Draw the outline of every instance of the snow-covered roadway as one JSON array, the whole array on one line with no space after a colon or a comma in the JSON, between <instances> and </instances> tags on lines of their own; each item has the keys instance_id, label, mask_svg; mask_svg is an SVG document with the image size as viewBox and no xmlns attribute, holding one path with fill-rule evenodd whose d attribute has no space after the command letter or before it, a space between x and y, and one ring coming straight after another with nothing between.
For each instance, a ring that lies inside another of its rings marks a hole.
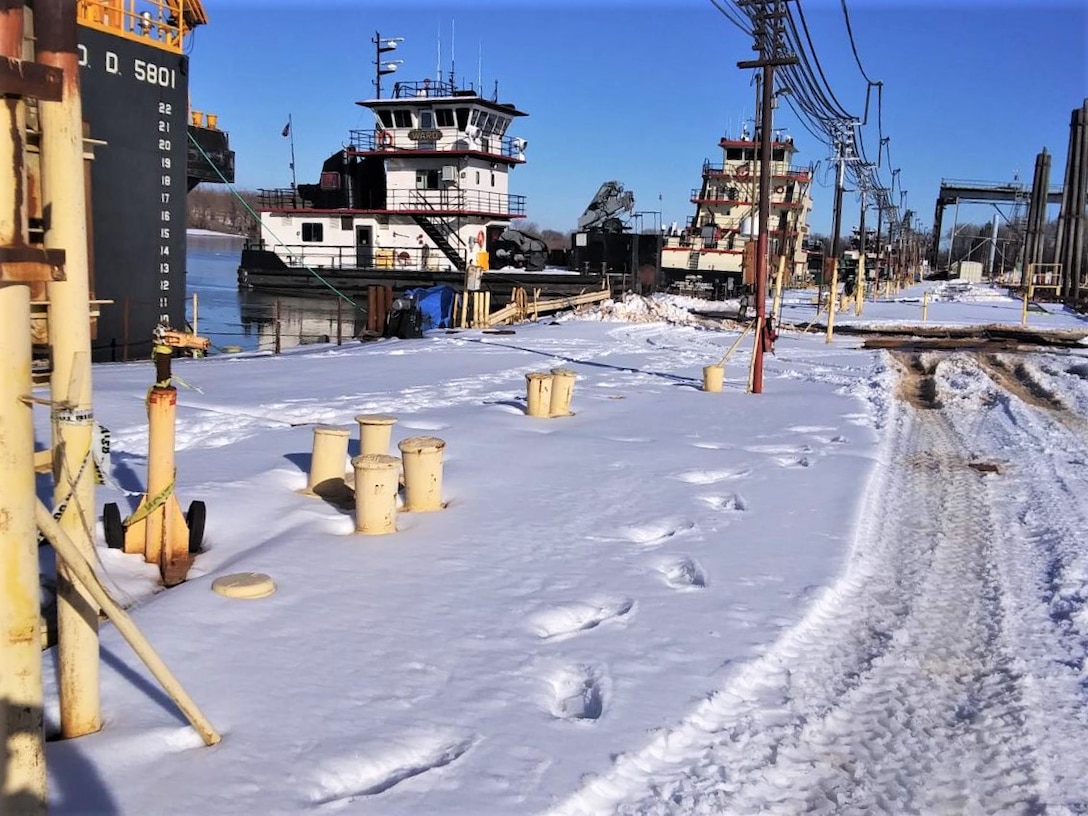
<instances>
[{"instance_id":1,"label":"snow-covered roadway","mask_svg":"<svg viewBox=\"0 0 1088 816\"><path fill-rule=\"evenodd\" d=\"M1032 357L962 353L925 355L890 353L891 365L899 371L899 400L888 407L881 458L868 488L851 556L843 576L816 602L805 619L674 727L657 732L641 750L619 755L609 773L587 778L581 789L553 810L555 814L614 813L664 814L757 813L897 814L1088 813L1088 785L1082 762L1088 737L1088 606L1088 501L1088 435L1084 412L1088 386L1080 359L1055 355Z\"/></svg>"}]
</instances>

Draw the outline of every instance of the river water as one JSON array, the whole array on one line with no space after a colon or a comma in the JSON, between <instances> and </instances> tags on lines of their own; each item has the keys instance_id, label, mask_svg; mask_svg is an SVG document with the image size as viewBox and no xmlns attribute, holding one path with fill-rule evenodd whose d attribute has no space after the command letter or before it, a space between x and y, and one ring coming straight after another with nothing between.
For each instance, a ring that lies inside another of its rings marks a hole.
<instances>
[{"instance_id":1,"label":"river water","mask_svg":"<svg viewBox=\"0 0 1088 816\"><path fill-rule=\"evenodd\" d=\"M310 343L336 341L338 334L337 304L335 298L306 298L277 296L238 289L237 272L243 240L236 237L190 233L187 240L187 297L186 318L192 325L195 294L197 307L197 333L211 341L210 354L229 353L241 351L273 351L276 344L276 313L278 302L280 347L284 349ZM355 336L356 326L352 309L346 303L340 310L340 333L345 341ZM359 316L359 328L364 328L365 316Z\"/></svg>"}]
</instances>

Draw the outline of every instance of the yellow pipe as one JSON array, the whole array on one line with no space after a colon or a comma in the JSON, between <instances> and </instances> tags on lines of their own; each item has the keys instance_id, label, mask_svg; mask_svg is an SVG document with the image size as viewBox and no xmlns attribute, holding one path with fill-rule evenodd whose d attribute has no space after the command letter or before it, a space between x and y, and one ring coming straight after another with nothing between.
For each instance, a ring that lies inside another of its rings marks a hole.
<instances>
[{"instance_id":1,"label":"yellow pipe","mask_svg":"<svg viewBox=\"0 0 1088 816\"><path fill-rule=\"evenodd\" d=\"M148 474L146 487L148 499L165 495L172 495L175 476L175 421L177 394L175 386L153 387L148 398L149 436ZM144 555L146 563L161 564L169 561L172 553L168 552L166 503L165 499L147 515L144 549Z\"/></svg>"},{"instance_id":2,"label":"yellow pipe","mask_svg":"<svg viewBox=\"0 0 1088 816\"><path fill-rule=\"evenodd\" d=\"M355 532L367 535L375 535L396 533L396 497L399 480L399 459L394 456L379 454L370 454L352 458L352 465L355 471Z\"/></svg>"},{"instance_id":3,"label":"yellow pipe","mask_svg":"<svg viewBox=\"0 0 1088 816\"><path fill-rule=\"evenodd\" d=\"M863 311L865 284L865 275L866 257L864 252L859 254L859 258L855 292L855 315L860 316Z\"/></svg>"},{"instance_id":4,"label":"yellow pipe","mask_svg":"<svg viewBox=\"0 0 1088 816\"><path fill-rule=\"evenodd\" d=\"M355 417L360 429L360 455L377 454L383 454L388 455L391 442L392 427L397 421L395 417L384 415L372 414L374 415L359 415Z\"/></svg>"},{"instance_id":5,"label":"yellow pipe","mask_svg":"<svg viewBox=\"0 0 1088 816\"><path fill-rule=\"evenodd\" d=\"M59 557L76 578L84 585L137 655L181 711L208 747L218 743L221 737L125 611L116 603L99 580L86 556L64 531L41 502L35 502L35 518L38 527L54 547Z\"/></svg>"},{"instance_id":6,"label":"yellow pipe","mask_svg":"<svg viewBox=\"0 0 1088 816\"><path fill-rule=\"evenodd\" d=\"M838 297L838 259L833 257L831 260L832 273L828 312L828 319L825 342L830 343L833 341L834 329L834 323Z\"/></svg>"},{"instance_id":7,"label":"yellow pipe","mask_svg":"<svg viewBox=\"0 0 1088 816\"><path fill-rule=\"evenodd\" d=\"M443 456L445 441L435 437L414 437L400 441L398 445L402 455L404 470L405 498L405 510L412 512L429 512L443 509L442 498Z\"/></svg>"},{"instance_id":8,"label":"yellow pipe","mask_svg":"<svg viewBox=\"0 0 1088 816\"><path fill-rule=\"evenodd\" d=\"M548 417L550 411L552 376L551 373L539 372L533 372L526 375L527 385L527 415L531 417L540 418Z\"/></svg>"},{"instance_id":9,"label":"yellow pipe","mask_svg":"<svg viewBox=\"0 0 1088 816\"><path fill-rule=\"evenodd\" d=\"M776 327L779 323L782 303L782 297L783 281L785 272L786 257L784 253L779 255L777 272L775 280L775 286L774 297L772 307L772 315Z\"/></svg>"},{"instance_id":10,"label":"yellow pipe","mask_svg":"<svg viewBox=\"0 0 1088 816\"><path fill-rule=\"evenodd\" d=\"M1025 287L1022 302L1021 326L1026 326L1027 324L1029 293L1029 287Z\"/></svg>"},{"instance_id":11,"label":"yellow pipe","mask_svg":"<svg viewBox=\"0 0 1088 816\"><path fill-rule=\"evenodd\" d=\"M28 285L0 284L0 522L0 590L4 595L0 607L0 749L6 756L0 769L0 813L45 814L46 778L43 730L38 558L34 519L35 496L34 453L34 431L30 404L26 399L31 390L30 297Z\"/></svg>"},{"instance_id":12,"label":"yellow pipe","mask_svg":"<svg viewBox=\"0 0 1088 816\"><path fill-rule=\"evenodd\" d=\"M314 428L311 464L306 492L319 494L323 491L336 489L343 485L350 433L348 429L331 426L319 426Z\"/></svg>"},{"instance_id":13,"label":"yellow pipe","mask_svg":"<svg viewBox=\"0 0 1088 816\"><path fill-rule=\"evenodd\" d=\"M94 425L90 357L89 258L83 149L83 121L76 48L77 30L74 5L62 0L44 0L35 6L37 60L63 70L63 97L61 102L39 101L41 184L42 205L48 214L45 247L66 251L66 280L48 284L50 340L54 363L50 381L53 405L54 503L68 503L59 525L88 558L94 553L93 532L96 526L94 468L88 462ZM99 609L85 587L80 586L64 565L58 565L59 688L61 731L66 738L80 736L100 730L98 621Z\"/></svg>"},{"instance_id":14,"label":"yellow pipe","mask_svg":"<svg viewBox=\"0 0 1088 816\"><path fill-rule=\"evenodd\" d=\"M549 406L549 417L563 417L571 415L570 406L576 377L575 372L568 369L558 368L551 370L552 379Z\"/></svg>"},{"instance_id":15,"label":"yellow pipe","mask_svg":"<svg viewBox=\"0 0 1088 816\"><path fill-rule=\"evenodd\" d=\"M711 365L703 367L703 392L719 393L723 390L724 374L724 365Z\"/></svg>"},{"instance_id":16,"label":"yellow pipe","mask_svg":"<svg viewBox=\"0 0 1088 816\"><path fill-rule=\"evenodd\" d=\"M34 429L31 402L31 329L29 285L0 283L0 813L18 813L22 816L45 816L47 792L44 741L38 557L34 520L35 490ZM14 95L0 98L0 173L7 173L0 184L0 248L27 244L28 215L25 102ZM24 7L15 2L0 12L0 58L21 59L24 42Z\"/></svg>"},{"instance_id":17,"label":"yellow pipe","mask_svg":"<svg viewBox=\"0 0 1088 816\"><path fill-rule=\"evenodd\" d=\"M922 322L925 323L927 322L929 291L925 291L923 295L922 316Z\"/></svg>"},{"instance_id":18,"label":"yellow pipe","mask_svg":"<svg viewBox=\"0 0 1088 816\"><path fill-rule=\"evenodd\" d=\"M743 338L747 333L755 324L753 323L749 323L734 341L717 364L718 367L724 367L725 363L737 347Z\"/></svg>"}]
</instances>

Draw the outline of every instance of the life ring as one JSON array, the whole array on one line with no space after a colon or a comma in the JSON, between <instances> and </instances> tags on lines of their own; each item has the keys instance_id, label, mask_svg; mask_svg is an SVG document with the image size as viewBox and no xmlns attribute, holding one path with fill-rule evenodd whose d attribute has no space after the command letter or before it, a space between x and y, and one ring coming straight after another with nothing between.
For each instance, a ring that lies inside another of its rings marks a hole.
<instances>
[{"instance_id":1,"label":"life ring","mask_svg":"<svg viewBox=\"0 0 1088 816\"><path fill-rule=\"evenodd\" d=\"M484 231L480 229L476 237L476 242L478 247L483 247L485 243L486 237Z\"/></svg>"},{"instance_id":2,"label":"life ring","mask_svg":"<svg viewBox=\"0 0 1088 816\"><path fill-rule=\"evenodd\" d=\"M775 188L775 194L780 195L784 194L785 192L785 187L780 185Z\"/></svg>"},{"instance_id":3,"label":"life ring","mask_svg":"<svg viewBox=\"0 0 1088 816\"><path fill-rule=\"evenodd\" d=\"M739 178L745 178L750 174L750 169L747 164L739 165L736 171L736 176Z\"/></svg>"},{"instance_id":4,"label":"life ring","mask_svg":"<svg viewBox=\"0 0 1088 816\"><path fill-rule=\"evenodd\" d=\"M392 132L389 130L384 129L379 131L378 138L379 146L383 148L392 148L394 145L394 138Z\"/></svg>"}]
</instances>

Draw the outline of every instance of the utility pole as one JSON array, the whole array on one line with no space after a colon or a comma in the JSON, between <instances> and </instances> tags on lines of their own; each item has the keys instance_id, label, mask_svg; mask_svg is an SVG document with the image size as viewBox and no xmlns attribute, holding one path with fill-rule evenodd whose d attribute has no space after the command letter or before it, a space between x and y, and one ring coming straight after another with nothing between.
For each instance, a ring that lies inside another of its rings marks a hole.
<instances>
[{"instance_id":1,"label":"utility pole","mask_svg":"<svg viewBox=\"0 0 1088 816\"><path fill-rule=\"evenodd\" d=\"M832 251L830 260L831 278L830 283L828 321L826 333L826 342L829 343L833 340L834 320L837 303L838 268L841 251L841 230L842 202L844 186L845 156L845 139L840 135L836 142L836 153L835 160L838 165L833 217Z\"/></svg>"},{"instance_id":2,"label":"utility pole","mask_svg":"<svg viewBox=\"0 0 1088 816\"><path fill-rule=\"evenodd\" d=\"M860 196L859 235L860 244L855 286L855 315L862 315L865 291L866 261L867 253L866 216L867 202L866 204L867 188L864 178L859 186ZM864 166L871 168L872 164Z\"/></svg>"},{"instance_id":3,"label":"utility pole","mask_svg":"<svg viewBox=\"0 0 1088 816\"><path fill-rule=\"evenodd\" d=\"M760 54L759 60L737 62L740 69L761 68L760 143L760 165L757 252L756 257L756 292L757 322L754 342L751 393L763 393L763 356L765 351L773 349L773 335L766 317L771 177L773 127L774 69L778 66L797 64L799 59L794 55L777 55L782 46L783 22L786 13L784 0L742 0L741 6L758 5L754 26L755 43L752 48Z\"/></svg>"},{"instance_id":4,"label":"utility pole","mask_svg":"<svg viewBox=\"0 0 1088 816\"><path fill-rule=\"evenodd\" d=\"M875 243L876 250L874 283L876 287L875 292L879 292L879 286L881 275L883 251L882 237L883 215L885 204L885 192L883 188L876 189L876 197L875 202L877 213L877 225Z\"/></svg>"}]
</instances>

